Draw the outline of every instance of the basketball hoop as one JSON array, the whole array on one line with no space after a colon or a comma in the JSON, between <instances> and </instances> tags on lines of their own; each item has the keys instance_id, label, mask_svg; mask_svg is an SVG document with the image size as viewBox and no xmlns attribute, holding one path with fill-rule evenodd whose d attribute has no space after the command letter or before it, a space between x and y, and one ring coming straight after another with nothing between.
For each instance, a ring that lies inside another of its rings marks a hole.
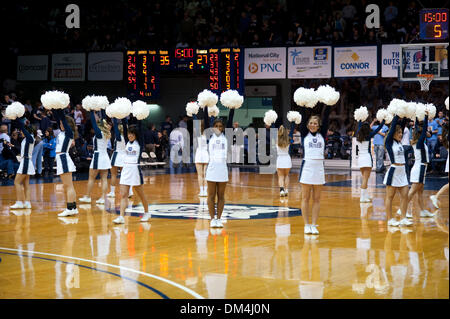
<instances>
[{"instance_id":1,"label":"basketball hoop","mask_svg":"<svg viewBox=\"0 0 450 319\"><path fill-rule=\"evenodd\" d=\"M421 86L421 91L429 91L429 87L434 77L434 75L432 74L419 74L418 73L417 78Z\"/></svg>"}]
</instances>

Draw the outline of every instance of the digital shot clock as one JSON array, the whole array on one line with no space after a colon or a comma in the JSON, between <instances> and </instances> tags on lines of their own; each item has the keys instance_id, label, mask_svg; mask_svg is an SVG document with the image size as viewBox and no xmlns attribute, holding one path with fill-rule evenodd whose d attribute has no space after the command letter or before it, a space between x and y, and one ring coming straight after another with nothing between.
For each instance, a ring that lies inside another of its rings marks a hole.
<instances>
[{"instance_id":1,"label":"digital shot clock","mask_svg":"<svg viewBox=\"0 0 450 319\"><path fill-rule=\"evenodd\" d=\"M425 40L444 40L448 39L448 28L449 10L446 8L435 8L431 9L424 9L420 11L420 39Z\"/></svg>"}]
</instances>

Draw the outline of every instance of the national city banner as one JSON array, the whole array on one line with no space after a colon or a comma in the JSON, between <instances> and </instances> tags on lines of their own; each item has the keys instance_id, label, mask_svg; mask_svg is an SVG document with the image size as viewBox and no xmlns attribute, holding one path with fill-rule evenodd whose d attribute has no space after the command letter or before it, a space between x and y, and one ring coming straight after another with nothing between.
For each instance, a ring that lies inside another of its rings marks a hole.
<instances>
[{"instance_id":1,"label":"national city banner","mask_svg":"<svg viewBox=\"0 0 450 319\"><path fill-rule=\"evenodd\" d=\"M244 67L245 65L244 79L282 79L286 78L286 47L276 47L274 48L249 48L245 49L245 60Z\"/></svg>"}]
</instances>

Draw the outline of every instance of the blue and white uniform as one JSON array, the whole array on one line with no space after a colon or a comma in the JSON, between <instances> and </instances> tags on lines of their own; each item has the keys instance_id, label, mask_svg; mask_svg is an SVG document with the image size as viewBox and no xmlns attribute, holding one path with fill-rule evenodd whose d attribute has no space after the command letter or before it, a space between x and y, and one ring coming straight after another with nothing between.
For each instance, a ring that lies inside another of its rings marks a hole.
<instances>
[{"instance_id":1,"label":"blue and white uniform","mask_svg":"<svg viewBox=\"0 0 450 319\"><path fill-rule=\"evenodd\" d=\"M194 162L196 163L200 163L207 164L209 161L208 145L206 137L202 134L201 136L197 138L198 147L197 147L195 155L195 159Z\"/></svg>"},{"instance_id":2,"label":"blue and white uniform","mask_svg":"<svg viewBox=\"0 0 450 319\"><path fill-rule=\"evenodd\" d=\"M381 130L384 125L384 119L381 124L375 130L370 132L368 137L367 140L361 142L357 141L356 145L357 147L358 163L358 167L361 168L365 168L367 167L372 168L373 166L373 160L371 150L371 139ZM360 120L358 123L358 127L357 131L355 135L357 135L363 123Z\"/></svg>"},{"instance_id":3,"label":"blue and white uniform","mask_svg":"<svg viewBox=\"0 0 450 319\"><path fill-rule=\"evenodd\" d=\"M277 145L277 157L276 168L290 168L292 167L292 163L291 158L289 154L289 146L282 148Z\"/></svg>"},{"instance_id":4,"label":"blue and white uniform","mask_svg":"<svg viewBox=\"0 0 450 319\"><path fill-rule=\"evenodd\" d=\"M25 128L22 120L18 120L19 127L25 136L21 143L20 164L16 174L33 175L35 174L35 169L32 160L32 154L33 152L35 139Z\"/></svg>"},{"instance_id":5,"label":"blue and white uniform","mask_svg":"<svg viewBox=\"0 0 450 319\"><path fill-rule=\"evenodd\" d=\"M90 165L90 169L101 170L111 169L111 164L109 156L107 151L108 141L109 141L104 135L98 127L95 118L94 112L91 110L91 121L95 134L93 138L94 153Z\"/></svg>"},{"instance_id":6,"label":"blue and white uniform","mask_svg":"<svg viewBox=\"0 0 450 319\"><path fill-rule=\"evenodd\" d=\"M383 184L387 186L400 187L408 186L408 181L406 171L405 163L406 163L404 150L402 144L394 139L395 129L397 125L399 117L396 115L393 120L389 131L386 137L385 144L386 149L392 165L390 167L387 171L384 178Z\"/></svg>"},{"instance_id":7,"label":"blue and white uniform","mask_svg":"<svg viewBox=\"0 0 450 319\"><path fill-rule=\"evenodd\" d=\"M56 139L56 147L55 151L56 153L57 175L59 175L70 172L76 172L76 168L69 154L69 150L73 142L74 135L72 130L68 124L64 114L63 110L53 110L59 124L60 119L63 124L65 130L59 133Z\"/></svg>"},{"instance_id":8,"label":"blue and white uniform","mask_svg":"<svg viewBox=\"0 0 450 319\"><path fill-rule=\"evenodd\" d=\"M141 168L139 165L142 152L143 148L143 143L141 143L136 139L132 142L128 141L125 148L125 152L124 165L121 172L120 183L122 185L135 186L144 185L144 180ZM143 137L142 130L140 130L140 139L142 140Z\"/></svg>"},{"instance_id":9,"label":"blue and white uniform","mask_svg":"<svg viewBox=\"0 0 450 319\"><path fill-rule=\"evenodd\" d=\"M299 182L303 184L314 185L321 185L325 184L324 156L325 148L325 139L328 129L328 119L330 111L330 107L326 106L320 130L315 133L311 133L307 127L307 122L308 120L303 108L300 108L303 120L300 126L300 131L302 138L302 145L304 152L304 157L300 169Z\"/></svg>"},{"instance_id":10,"label":"blue and white uniform","mask_svg":"<svg viewBox=\"0 0 450 319\"><path fill-rule=\"evenodd\" d=\"M428 116L427 114L423 122L422 132L417 142L413 147L414 152L415 160L414 164L411 170L410 179L410 183L419 183L423 184L425 181L426 172L427 168L427 164L429 163L429 158L428 147L425 142L427 129L428 120ZM415 126L418 127L419 123L417 119Z\"/></svg>"},{"instance_id":11,"label":"blue and white uniform","mask_svg":"<svg viewBox=\"0 0 450 319\"><path fill-rule=\"evenodd\" d=\"M214 133L209 142L209 163L206 172L206 181L215 182L228 182L227 152L228 147L228 143L226 138L223 133L218 136Z\"/></svg>"},{"instance_id":12,"label":"blue and white uniform","mask_svg":"<svg viewBox=\"0 0 450 319\"><path fill-rule=\"evenodd\" d=\"M124 133L122 136L120 133L116 119L113 119L113 126L115 134L114 144L114 151L112 155L111 162L111 166L119 167L123 167L124 165L126 154L126 144L125 140L126 130L126 123L125 121L123 125Z\"/></svg>"}]
</instances>

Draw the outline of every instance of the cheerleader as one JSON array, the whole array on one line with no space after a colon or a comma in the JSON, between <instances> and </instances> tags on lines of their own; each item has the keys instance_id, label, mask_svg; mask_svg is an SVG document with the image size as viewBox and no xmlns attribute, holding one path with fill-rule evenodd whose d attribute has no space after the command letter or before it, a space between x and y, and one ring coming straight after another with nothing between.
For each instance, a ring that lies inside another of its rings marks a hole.
<instances>
[{"instance_id":1,"label":"cheerleader","mask_svg":"<svg viewBox=\"0 0 450 319\"><path fill-rule=\"evenodd\" d=\"M288 134L287 130L282 124L278 130L277 153L277 160L276 165L278 177L278 181L280 189L280 197L287 196L288 194L289 172L292 166L291 158L289 154L290 138Z\"/></svg>"},{"instance_id":2,"label":"cheerleader","mask_svg":"<svg viewBox=\"0 0 450 319\"><path fill-rule=\"evenodd\" d=\"M214 133L209 142L209 163L206 172L206 176L208 196L207 200L209 213L211 218L210 227L223 227L221 218L225 202L225 192L228 179L227 156L228 145L227 140L224 134L224 125L221 119L216 119L213 124L213 129ZM217 217L215 217L215 201L217 195Z\"/></svg>"},{"instance_id":3,"label":"cheerleader","mask_svg":"<svg viewBox=\"0 0 450 319\"><path fill-rule=\"evenodd\" d=\"M302 214L305 223L304 230L304 234L319 234L317 222L319 216L320 206L320 200L322 187L325 183L324 156L325 146L325 139L327 135L328 127L328 120L331 107L326 104L322 124L318 116L311 116L308 121L302 121L300 127L300 131L302 139L302 146L304 150L304 158L301 165L299 177L299 181L301 184L302 200L301 204ZM309 210L309 202L312 198L312 210ZM304 113L304 108L300 108L300 112ZM305 114L302 114L302 119L306 119ZM309 221L311 215L312 225Z\"/></svg>"},{"instance_id":4,"label":"cheerleader","mask_svg":"<svg viewBox=\"0 0 450 319\"><path fill-rule=\"evenodd\" d=\"M405 165L406 163L404 151L403 147L401 143L403 132L402 125L397 125L399 118L396 114L393 119L388 133L385 139L385 147L391 162L391 166L387 171L384 178L383 184L386 185L386 193L385 206L388 226L411 226L413 223L405 217L408 203L408 182ZM399 223L392 215L392 202L397 190L400 195L400 199L401 219Z\"/></svg>"},{"instance_id":5,"label":"cheerleader","mask_svg":"<svg viewBox=\"0 0 450 319\"><path fill-rule=\"evenodd\" d=\"M149 221L151 215L148 211L148 203L144 193L143 185L144 181L142 171L139 165L142 152L144 148L143 134L141 124L141 122L138 123L139 129L134 125L128 128L127 135L128 140L126 146L126 154L124 160L124 165L121 172L120 183L120 196L121 200L120 205L120 216L113 220L114 223L119 224L125 223L124 216L126 207L128 206L128 199L130 187L134 187L138 195L141 199L144 209L144 214L140 221L145 222Z\"/></svg>"},{"instance_id":6,"label":"cheerleader","mask_svg":"<svg viewBox=\"0 0 450 319\"><path fill-rule=\"evenodd\" d=\"M371 201L368 191L368 180L370 176L372 169L373 165L373 161L371 151L371 139L383 128L385 121L383 120L379 126L373 131L371 131L371 126L366 122L358 121L358 126L356 134L357 139L358 159L358 166L360 169L362 177L361 190L360 203L367 203Z\"/></svg>"},{"instance_id":7,"label":"cheerleader","mask_svg":"<svg viewBox=\"0 0 450 319\"><path fill-rule=\"evenodd\" d=\"M207 189L207 184L205 178L206 173L206 169L208 165L209 160L208 147L206 136L204 134L204 128L205 126L203 120L200 123L201 136L197 137L197 142L198 146L196 150L194 162L195 162L197 172L198 180L200 191L198 195L201 197L208 196Z\"/></svg>"},{"instance_id":8,"label":"cheerleader","mask_svg":"<svg viewBox=\"0 0 450 319\"><path fill-rule=\"evenodd\" d=\"M69 154L69 150L73 143L74 139L78 139L78 134L74 119L71 117L65 115L63 109L55 109L53 112L57 121L60 125L61 130L56 139L56 153L57 175L59 175L63 183L66 193L67 209L57 215L60 217L64 217L76 215L79 213L76 205L76 193L73 184L72 177L72 173L76 172L76 168Z\"/></svg>"},{"instance_id":9,"label":"cheerleader","mask_svg":"<svg viewBox=\"0 0 450 319\"><path fill-rule=\"evenodd\" d=\"M113 118L114 142L113 140L114 146L113 148L114 150L111 160L111 191L106 195L109 197L115 197L115 188L117 184L117 175L120 168L120 171L123 167L126 154L126 150L125 137L123 136L127 136L127 120L125 119L122 120L122 125L118 125L117 119Z\"/></svg>"},{"instance_id":10,"label":"cheerleader","mask_svg":"<svg viewBox=\"0 0 450 319\"><path fill-rule=\"evenodd\" d=\"M411 142L413 149L415 160L414 164L411 170L410 181L412 185L408 194L408 203L412 202L413 196L417 194L420 211L420 217L433 217L434 215L429 211L424 209L423 194L425 178L428 162L429 164L429 157L428 148L425 142L428 120L428 115L426 115L422 126L419 125L418 119L416 119L414 133ZM410 218L413 217L411 213L407 212L405 217ZM401 210L399 209L396 214L401 214Z\"/></svg>"},{"instance_id":11,"label":"cheerleader","mask_svg":"<svg viewBox=\"0 0 450 319\"><path fill-rule=\"evenodd\" d=\"M24 119L20 119L16 121L17 125L20 129L23 136L23 139L21 143L20 164L15 177L14 184L16 191L17 200L15 204L9 207L12 209L30 209L31 207L30 197L29 180L30 175L35 175L35 170L32 161L32 154L34 147L35 138L30 134L29 130L32 130L29 127L25 128L24 123Z\"/></svg>"},{"instance_id":12,"label":"cheerleader","mask_svg":"<svg viewBox=\"0 0 450 319\"><path fill-rule=\"evenodd\" d=\"M449 183L446 183L435 195L431 195L430 198L434 207L438 209L440 208L439 203L439 198L444 192L448 192L449 187ZM444 123L442 133L442 139L444 146L448 151L449 149L449 145L448 124ZM446 162L446 166L445 171L448 175L449 171L449 154L448 154Z\"/></svg>"},{"instance_id":13,"label":"cheerleader","mask_svg":"<svg viewBox=\"0 0 450 319\"><path fill-rule=\"evenodd\" d=\"M104 118L97 122L94 111L90 111L90 120L95 133L93 140L94 152L90 165L89 174L89 178L87 186L87 195L79 199L80 202L85 202L90 203L91 199L90 195L97 175L100 173L102 189L102 197L95 202L98 204L104 204L108 186L107 177L108 179L108 171L111 167L110 159L107 150L108 142L111 136L110 132L111 128Z\"/></svg>"}]
</instances>

